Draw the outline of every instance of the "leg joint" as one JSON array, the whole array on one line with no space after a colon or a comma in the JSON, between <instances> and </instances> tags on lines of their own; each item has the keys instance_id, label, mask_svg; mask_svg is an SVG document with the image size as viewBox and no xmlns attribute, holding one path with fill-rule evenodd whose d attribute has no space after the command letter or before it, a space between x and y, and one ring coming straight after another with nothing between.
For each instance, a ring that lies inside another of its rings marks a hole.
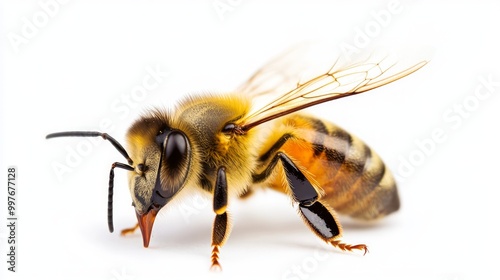
<instances>
[{"instance_id":1,"label":"leg joint","mask_svg":"<svg viewBox=\"0 0 500 280\"><path fill-rule=\"evenodd\" d=\"M294 199L298 202L303 206L308 206L313 204L318 198L318 194L316 190L305 176L300 170L297 166L285 153L279 152L277 155L281 161L284 169L289 186L293 193Z\"/></svg>"}]
</instances>

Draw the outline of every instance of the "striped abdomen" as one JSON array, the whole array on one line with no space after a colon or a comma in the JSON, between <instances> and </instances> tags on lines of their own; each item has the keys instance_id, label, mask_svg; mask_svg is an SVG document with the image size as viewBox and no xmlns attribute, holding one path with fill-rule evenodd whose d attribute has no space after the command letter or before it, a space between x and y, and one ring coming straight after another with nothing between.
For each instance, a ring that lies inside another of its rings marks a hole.
<instances>
[{"instance_id":1,"label":"striped abdomen","mask_svg":"<svg viewBox=\"0 0 500 280\"><path fill-rule=\"evenodd\" d=\"M261 159L265 159L266 155L270 151L284 151L306 175L311 181L315 181L324 192L320 199L329 205L337 212L356 218L368 220L379 218L399 209L399 198L394 178L376 153L360 140L339 127L318 119L296 114L285 118L277 122L271 139L275 144L268 142L264 147ZM270 177L266 185L286 193L286 186L282 175Z\"/></svg>"}]
</instances>

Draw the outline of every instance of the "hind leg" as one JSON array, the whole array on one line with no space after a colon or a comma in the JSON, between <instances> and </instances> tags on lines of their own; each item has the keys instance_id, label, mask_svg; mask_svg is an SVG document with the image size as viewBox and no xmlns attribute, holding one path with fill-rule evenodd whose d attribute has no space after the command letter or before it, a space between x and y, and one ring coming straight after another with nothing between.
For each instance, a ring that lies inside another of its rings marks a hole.
<instances>
[{"instance_id":1,"label":"hind leg","mask_svg":"<svg viewBox=\"0 0 500 280\"><path fill-rule=\"evenodd\" d=\"M304 221L315 234L323 240L333 246L345 251L362 250L366 254L367 250L367 246L363 244L352 245L341 242L340 238L342 235L342 229L333 209L324 204L318 199L319 195L316 190L292 160L284 152L277 152L264 171L260 174L253 177L261 179L270 175L276 166L279 160L282 164L288 185L292 199L299 204L299 212Z\"/></svg>"}]
</instances>

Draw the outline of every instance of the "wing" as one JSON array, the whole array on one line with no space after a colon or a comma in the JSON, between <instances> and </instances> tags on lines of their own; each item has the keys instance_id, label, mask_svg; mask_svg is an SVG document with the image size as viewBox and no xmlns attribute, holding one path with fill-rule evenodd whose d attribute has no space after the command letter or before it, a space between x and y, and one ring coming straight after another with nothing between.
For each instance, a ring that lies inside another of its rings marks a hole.
<instances>
[{"instance_id":1,"label":"wing","mask_svg":"<svg viewBox=\"0 0 500 280\"><path fill-rule=\"evenodd\" d=\"M371 90L387 84L402 78L416 71L425 65L428 61L422 61L407 67L400 67L397 62L393 62L387 57L378 57L372 55L359 63L354 63L337 60L327 71L303 82L295 82L294 88L286 92L252 113L240 120L238 127L240 131L244 132L260 124L314 105L340 98L357 94ZM276 92L271 88L267 89L256 86L249 86L247 89L253 88L253 96L265 95ZM254 85L257 78L261 74L266 72L266 67L260 70L249 81L249 85ZM285 60L279 58L278 65L283 66ZM269 65L275 70L276 62L271 62ZM274 76L270 75L262 82L267 82ZM284 78L294 76L292 75L280 75Z\"/></svg>"},{"instance_id":2,"label":"wing","mask_svg":"<svg viewBox=\"0 0 500 280\"><path fill-rule=\"evenodd\" d=\"M288 91L296 86L297 81L299 81L305 69L311 67L312 61L308 58L308 53L312 52L313 45L310 43L304 43L294 46L271 60L257 71L243 84L236 91L244 96L257 97L265 95L279 94Z\"/></svg>"}]
</instances>

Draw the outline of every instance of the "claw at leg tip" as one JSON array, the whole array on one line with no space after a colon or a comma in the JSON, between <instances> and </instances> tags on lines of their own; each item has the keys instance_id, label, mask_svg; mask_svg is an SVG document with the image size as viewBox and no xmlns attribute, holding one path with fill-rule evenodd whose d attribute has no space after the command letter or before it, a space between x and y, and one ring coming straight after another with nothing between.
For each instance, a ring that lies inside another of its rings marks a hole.
<instances>
[{"instance_id":1,"label":"claw at leg tip","mask_svg":"<svg viewBox=\"0 0 500 280\"><path fill-rule=\"evenodd\" d=\"M219 263L218 262L216 263L212 263L211 268L210 266L210 271L215 272L221 272L222 270L222 269Z\"/></svg>"}]
</instances>

